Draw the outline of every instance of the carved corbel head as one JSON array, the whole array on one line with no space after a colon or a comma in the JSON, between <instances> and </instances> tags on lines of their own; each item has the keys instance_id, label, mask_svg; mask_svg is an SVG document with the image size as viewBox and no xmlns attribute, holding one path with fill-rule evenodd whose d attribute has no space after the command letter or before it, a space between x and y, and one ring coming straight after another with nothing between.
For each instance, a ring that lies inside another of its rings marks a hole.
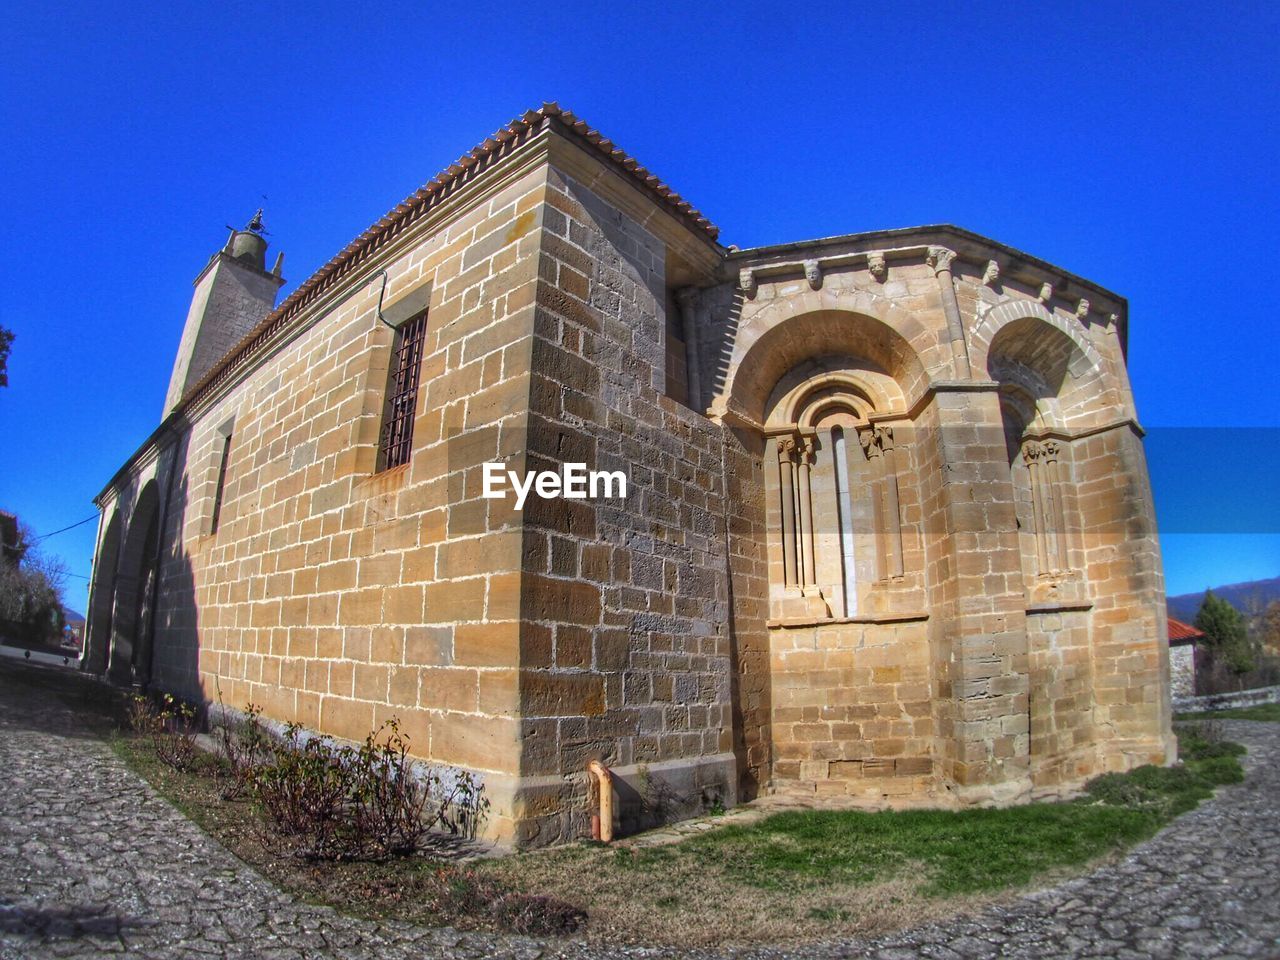
<instances>
[{"instance_id":1,"label":"carved corbel head","mask_svg":"<svg viewBox=\"0 0 1280 960\"><path fill-rule=\"evenodd\" d=\"M993 286L999 279L1001 267L1000 263L994 259L990 259L987 264L982 279L982 283L987 286Z\"/></svg>"},{"instance_id":2,"label":"carved corbel head","mask_svg":"<svg viewBox=\"0 0 1280 960\"><path fill-rule=\"evenodd\" d=\"M1022 445L1021 452L1024 460L1028 463L1038 461L1044 456L1045 450L1044 445L1038 441L1033 440L1029 440Z\"/></svg>"},{"instance_id":3,"label":"carved corbel head","mask_svg":"<svg viewBox=\"0 0 1280 960\"><path fill-rule=\"evenodd\" d=\"M1088 299L1083 298L1078 301L1075 315L1081 322L1085 321L1090 311L1090 303Z\"/></svg>"},{"instance_id":4,"label":"carved corbel head","mask_svg":"<svg viewBox=\"0 0 1280 960\"><path fill-rule=\"evenodd\" d=\"M739 278L739 286L748 298L754 298L758 289L758 284L755 275L754 270L748 267L740 269Z\"/></svg>"},{"instance_id":5,"label":"carved corbel head","mask_svg":"<svg viewBox=\"0 0 1280 960\"><path fill-rule=\"evenodd\" d=\"M887 276L887 266L884 254L880 252L873 252L868 255L868 268L873 278L878 282L883 283Z\"/></svg>"},{"instance_id":6,"label":"carved corbel head","mask_svg":"<svg viewBox=\"0 0 1280 960\"><path fill-rule=\"evenodd\" d=\"M812 290L817 290L821 288L823 280L822 269L818 260L806 260L803 265L805 277Z\"/></svg>"},{"instance_id":7,"label":"carved corbel head","mask_svg":"<svg viewBox=\"0 0 1280 960\"><path fill-rule=\"evenodd\" d=\"M1039 302L1046 305L1050 302L1053 294L1053 284L1047 281L1042 284L1038 297Z\"/></svg>"}]
</instances>

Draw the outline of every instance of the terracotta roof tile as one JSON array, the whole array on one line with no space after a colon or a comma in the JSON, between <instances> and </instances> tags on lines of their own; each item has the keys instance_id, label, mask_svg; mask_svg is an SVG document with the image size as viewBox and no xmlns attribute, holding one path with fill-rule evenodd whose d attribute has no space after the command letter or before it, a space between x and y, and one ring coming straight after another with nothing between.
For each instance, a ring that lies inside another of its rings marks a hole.
<instances>
[{"instance_id":1,"label":"terracotta roof tile","mask_svg":"<svg viewBox=\"0 0 1280 960\"><path fill-rule=\"evenodd\" d=\"M1170 642L1181 641L1192 641L1204 638L1205 634L1197 628L1169 616L1168 621L1168 634Z\"/></svg>"},{"instance_id":2,"label":"terracotta roof tile","mask_svg":"<svg viewBox=\"0 0 1280 960\"><path fill-rule=\"evenodd\" d=\"M552 102L527 112L493 134L383 216L298 287L184 395L178 409L187 408L231 376L298 313L363 265L374 253L457 189L467 177L492 164L538 133L549 122L576 136L586 147L600 153L674 215L715 242L720 230L661 180L571 112Z\"/></svg>"}]
</instances>

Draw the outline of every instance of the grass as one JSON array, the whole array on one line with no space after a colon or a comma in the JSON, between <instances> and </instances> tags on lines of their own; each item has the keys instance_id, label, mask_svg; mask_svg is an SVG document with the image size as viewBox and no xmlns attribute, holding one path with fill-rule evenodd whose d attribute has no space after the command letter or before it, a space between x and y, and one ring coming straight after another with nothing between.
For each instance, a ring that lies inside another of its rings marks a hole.
<instances>
[{"instance_id":1,"label":"grass","mask_svg":"<svg viewBox=\"0 0 1280 960\"><path fill-rule=\"evenodd\" d=\"M535 933L559 911L582 907L588 915L585 936L608 943L663 943L690 946L802 941L878 933L967 911L1115 857L1208 797L1218 785L1242 780L1238 745L1222 741L1217 724L1179 724L1181 767L1148 767L1095 779L1076 802L1030 804L1009 809L785 812L744 825L712 819L716 827L676 843L646 846L575 844L463 865L419 855L383 863L357 862L307 864L264 842L264 819L252 801L223 801L218 778L221 760L202 755L190 771L178 772L159 761L147 740L118 735L108 738L113 750L185 814L239 857L294 895L357 915L463 928L520 929ZM97 714L99 730L108 712L93 689L62 695L67 704Z\"/></svg>"},{"instance_id":2,"label":"grass","mask_svg":"<svg viewBox=\"0 0 1280 960\"><path fill-rule=\"evenodd\" d=\"M1008 809L786 812L749 824L727 824L678 843L657 846L601 848L584 845L518 855L486 867L504 878L521 880L557 896L574 897L589 911L592 928L626 940L693 944L814 939L842 935L871 934L959 912L1011 894L1032 884L1048 882L1119 854L1213 794L1214 787L1242 780L1241 747L1221 740L1210 726L1188 726L1179 732L1184 764L1171 768L1148 767L1095 779L1080 800L1063 803L1035 803Z\"/></svg>"},{"instance_id":3,"label":"grass","mask_svg":"<svg viewBox=\"0 0 1280 960\"><path fill-rule=\"evenodd\" d=\"M1280 703L1273 703L1241 708L1234 708L1210 711L1176 714L1175 719L1179 721L1195 721L1227 719L1280 722Z\"/></svg>"}]
</instances>

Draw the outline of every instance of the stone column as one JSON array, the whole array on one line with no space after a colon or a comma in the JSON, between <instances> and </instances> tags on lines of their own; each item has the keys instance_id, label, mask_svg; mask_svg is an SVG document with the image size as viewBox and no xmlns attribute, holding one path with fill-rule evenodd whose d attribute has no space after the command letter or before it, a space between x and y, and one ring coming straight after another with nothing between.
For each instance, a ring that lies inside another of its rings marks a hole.
<instances>
[{"instance_id":1,"label":"stone column","mask_svg":"<svg viewBox=\"0 0 1280 960\"><path fill-rule=\"evenodd\" d=\"M696 310L700 297L700 289L692 287L686 287L677 291L676 296L681 315L685 346L689 408L702 413L704 409L701 387L699 350L696 326Z\"/></svg>"},{"instance_id":2,"label":"stone column","mask_svg":"<svg viewBox=\"0 0 1280 960\"><path fill-rule=\"evenodd\" d=\"M885 493L885 513L888 526L887 532L889 557L886 565L890 576L901 577L904 573L902 531L894 436L892 427L881 427L876 429L876 439L882 453L883 485Z\"/></svg>"},{"instance_id":3,"label":"stone column","mask_svg":"<svg viewBox=\"0 0 1280 960\"><path fill-rule=\"evenodd\" d=\"M1049 564L1046 533L1048 512L1045 501L1043 470L1044 447L1039 441L1026 441L1022 447L1022 455L1029 474L1029 482L1032 498L1034 530L1037 553L1037 573L1042 575L1049 572Z\"/></svg>"},{"instance_id":4,"label":"stone column","mask_svg":"<svg viewBox=\"0 0 1280 960\"><path fill-rule=\"evenodd\" d=\"M799 483L798 491L801 552L803 568L801 579L801 583L806 596L816 590L816 577L813 520L811 489L811 471L814 458L815 443L813 437L800 437L797 443Z\"/></svg>"},{"instance_id":5,"label":"stone column","mask_svg":"<svg viewBox=\"0 0 1280 960\"><path fill-rule=\"evenodd\" d=\"M796 545L795 502L793 474L794 466L793 459L796 443L795 437L781 437L776 440L778 460L782 538L784 565L784 584L788 587L798 586Z\"/></svg>"},{"instance_id":6,"label":"stone column","mask_svg":"<svg viewBox=\"0 0 1280 960\"><path fill-rule=\"evenodd\" d=\"M1049 440L1044 443L1045 461L1045 476L1050 506L1050 529L1052 549L1050 553L1055 563L1055 569L1060 572L1067 572L1070 568L1065 505L1064 470L1059 458L1063 448L1058 440Z\"/></svg>"},{"instance_id":7,"label":"stone column","mask_svg":"<svg viewBox=\"0 0 1280 960\"><path fill-rule=\"evenodd\" d=\"M952 348L956 379L967 380L971 375L967 346L964 334L964 329L951 271L951 265L956 256L955 251L939 246L933 246L928 249L927 261L934 270L937 277Z\"/></svg>"},{"instance_id":8,"label":"stone column","mask_svg":"<svg viewBox=\"0 0 1280 960\"><path fill-rule=\"evenodd\" d=\"M886 580L888 574L886 529L888 525L881 460L881 450L877 442L874 428L859 430L859 440L870 467L874 516L876 555L876 578L880 581Z\"/></svg>"}]
</instances>

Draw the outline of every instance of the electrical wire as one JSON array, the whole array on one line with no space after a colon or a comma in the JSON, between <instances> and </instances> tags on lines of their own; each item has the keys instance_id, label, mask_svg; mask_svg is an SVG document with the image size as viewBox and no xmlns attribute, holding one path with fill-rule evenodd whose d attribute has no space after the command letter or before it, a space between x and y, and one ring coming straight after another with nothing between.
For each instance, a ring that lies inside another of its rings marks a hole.
<instances>
[{"instance_id":1,"label":"electrical wire","mask_svg":"<svg viewBox=\"0 0 1280 960\"><path fill-rule=\"evenodd\" d=\"M32 538L32 542L37 542L78 527L90 522L99 519L97 514L66 527L54 531L50 533Z\"/></svg>"}]
</instances>

